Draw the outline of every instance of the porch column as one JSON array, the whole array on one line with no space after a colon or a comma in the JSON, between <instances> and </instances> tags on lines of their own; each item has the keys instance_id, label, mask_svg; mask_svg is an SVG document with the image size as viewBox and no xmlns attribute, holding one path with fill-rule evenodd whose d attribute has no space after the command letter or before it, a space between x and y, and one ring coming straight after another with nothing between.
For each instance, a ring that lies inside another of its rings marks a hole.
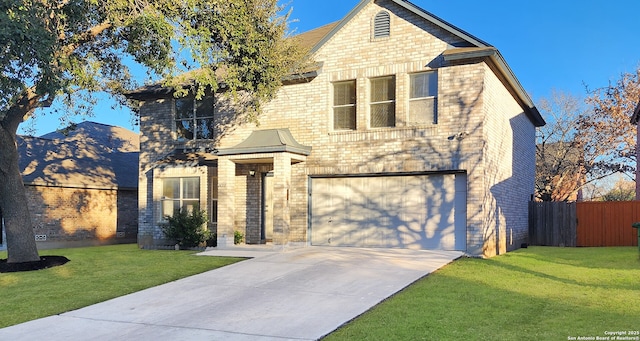
<instances>
[{"instance_id":1,"label":"porch column","mask_svg":"<svg viewBox=\"0 0 640 341\"><path fill-rule=\"evenodd\" d=\"M290 197L291 177L291 156L287 153L276 153L274 157L274 171L273 212L273 243L277 245L285 245L289 242L290 224L290 205L289 201Z\"/></svg>"},{"instance_id":2,"label":"porch column","mask_svg":"<svg viewBox=\"0 0 640 341\"><path fill-rule=\"evenodd\" d=\"M236 164L227 157L220 157L218 160L218 212L217 235L217 247L234 247L234 232L235 210L235 184Z\"/></svg>"}]
</instances>

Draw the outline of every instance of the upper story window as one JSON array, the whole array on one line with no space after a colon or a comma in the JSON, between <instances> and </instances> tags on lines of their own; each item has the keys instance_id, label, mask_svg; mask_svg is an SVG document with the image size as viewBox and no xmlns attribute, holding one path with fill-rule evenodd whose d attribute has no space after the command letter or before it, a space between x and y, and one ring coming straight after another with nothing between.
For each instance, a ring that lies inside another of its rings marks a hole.
<instances>
[{"instance_id":1,"label":"upper story window","mask_svg":"<svg viewBox=\"0 0 640 341\"><path fill-rule=\"evenodd\" d=\"M171 216L180 211L181 209L190 212L197 206L200 204L199 198L200 194L200 177L189 177L187 178L167 178L163 179L162 210L162 217Z\"/></svg>"},{"instance_id":2,"label":"upper story window","mask_svg":"<svg viewBox=\"0 0 640 341\"><path fill-rule=\"evenodd\" d=\"M370 126L374 128L381 127L395 127L395 77L393 76L374 78L370 80L371 97L370 104Z\"/></svg>"},{"instance_id":3,"label":"upper story window","mask_svg":"<svg viewBox=\"0 0 640 341\"><path fill-rule=\"evenodd\" d=\"M356 130L356 81L354 80L341 82L333 83L333 130Z\"/></svg>"},{"instance_id":4,"label":"upper story window","mask_svg":"<svg viewBox=\"0 0 640 341\"><path fill-rule=\"evenodd\" d=\"M382 12L377 13L374 19L373 38L375 39L389 37L390 35L390 17L389 13L385 11L380 11Z\"/></svg>"},{"instance_id":5,"label":"upper story window","mask_svg":"<svg viewBox=\"0 0 640 341\"><path fill-rule=\"evenodd\" d=\"M409 115L409 125L436 124L437 122L437 103L438 81L437 72L434 71L430 72L423 72L410 75Z\"/></svg>"},{"instance_id":6,"label":"upper story window","mask_svg":"<svg viewBox=\"0 0 640 341\"><path fill-rule=\"evenodd\" d=\"M175 116L177 139L182 140L209 139L214 139L214 98L210 96L205 96L200 101L192 97L188 97L175 99Z\"/></svg>"}]
</instances>

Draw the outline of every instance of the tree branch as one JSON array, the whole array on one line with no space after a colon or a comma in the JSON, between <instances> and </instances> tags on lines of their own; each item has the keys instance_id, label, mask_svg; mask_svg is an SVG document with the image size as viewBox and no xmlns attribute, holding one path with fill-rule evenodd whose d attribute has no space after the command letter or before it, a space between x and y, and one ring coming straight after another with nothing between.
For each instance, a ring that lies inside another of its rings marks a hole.
<instances>
[{"instance_id":1,"label":"tree branch","mask_svg":"<svg viewBox=\"0 0 640 341\"><path fill-rule=\"evenodd\" d=\"M95 39L99 35L106 30L112 27L112 23L105 21L91 28L77 38L74 42L62 47L60 57L66 57L70 56L73 52L81 46Z\"/></svg>"}]
</instances>

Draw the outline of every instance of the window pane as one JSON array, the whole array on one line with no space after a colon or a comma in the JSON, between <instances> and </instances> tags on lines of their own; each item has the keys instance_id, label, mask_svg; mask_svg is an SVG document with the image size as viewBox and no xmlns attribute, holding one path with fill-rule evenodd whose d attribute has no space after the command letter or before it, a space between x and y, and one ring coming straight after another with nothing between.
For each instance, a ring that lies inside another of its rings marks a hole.
<instances>
[{"instance_id":1,"label":"window pane","mask_svg":"<svg viewBox=\"0 0 640 341\"><path fill-rule=\"evenodd\" d=\"M409 111L409 125L415 125L437 123L437 102L435 98L426 98L428 99L411 100L409 103L410 108Z\"/></svg>"},{"instance_id":2,"label":"window pane","mask_svg":"<svg viewBox=\"0 0 640 341\"><path fill-rule=\"evenodd\" d=\"M218 179L217 177L213 177L209 179L211 187L211 191L210 194L212 199L217 199L218 197Z\"/></svg>"},{"instance_id":3,"label":"window pane","mask_svg":"<svg viewBox=\"0 0 640 341\"><path fill-rule=\"evenodd\" d=\"M180 179L176 178L166 178L168 179L163 179L163 197L173 199L179 199L180 191Z\"/></svg>"},{"instance_id":4,"label":"window pane","mask_svg":"<svg viewBox=\"0 0 640 341\"><path fill-rule=\"evenodd\" d=\"M210 222L215 223L217 223L218 205L218 201L216 200L212 200L211 207L211 209L209 213Z\"/></svg>"},{"instance_id":5,"label":"window pane","mask_svg":"<svg viewBox=\"0 0 640 341\"><path fill-rule=\"evenodd\" d=\"M197 200L186 200L184 201L183 202L182 209L185 210L190 213L193 212L193 211L195 207L199 207L199 201Z\"/></svg>"},{"instance_id":6,"label":"window pane","mask_svg":"<svg viewBox=\"0 0 640 341\"><path fill-rule=\"evenodd\" d=\"M426 73L415 74L410 76L411 80L410 98L434 97L437 96L437 73L433 72L428 72Z\"/></svg>"},{"instance_id":7,"label":"window pane","mask_svg":"<svg viewBox=\"0 0 640 341\"><path fill-rule=\"evenodd\" d=\"M348 82L342 82L334 84L334 106L347 105L356 103L355 81L350 81Z\"/></svg>"},{"instance_id":8,"label":"window pane","mask_svg":"<svg viewBox=\"0 0 640 341\"><path fill-rule=\"evenodd\" d=\"M193 116L193 98L190 98L186 97L188 98L183 98L175 99L176 115L176 119L192 118Z\"/></svg>"},{"instance_id":9,"label":"window pane","mask_svg":"<svg viewBox=\"0 0 640 341\"><path fill-rule=\"evenodd\" d=\"M355 106L350 106L348 107L340 107L334 108L334 129L339 130L356 130L356 117L355 112L356 114Z\"/></svg>"},{"instance_id":10,"label":"window pane","mask_svg":"<svg viewBox=\"0 0 640 341\"><path fill-rule=\"evenodd\" d=\"M193 133L193 127L192 120L183 120L179 121L176 121L176 133L178 138L181 139L186 139L190 140L193 139L194 134Z\"/></svg>"},{"instance_id":11,"label":"window pane","mask_svg":"<svg viewBox=\"0 0 640 341\"><path fill-rule=\"evenodd\" d=\"M395 81L394 77L386 77L382 78L371 79L371 102L377 102L395 100Z\"/></svg>"},{"instance_id":12,"label":"window pane","mask_svg":"<svg viewBox=\"0 0 640 341\"><path fill-rule=\"evenodd\" d=\"M390 103L371 104L371 127L395 127L395 103Z\"/></svg>"},{"instance_id":13,"label":"window pane","mask_svg":"<svg viewBox=\"0 0 640 341\"><path fill-rule=\"evenodd\" d=\"M214 98L209 96L205 97L203 97L202 100L196 101L196 117L198 118L213 117L214 115Z\"/></svg>"},{"instance_id":14,"label":"window pane","mask_svg":"<svg viewBox=\"0 0 640 341\"><path fill-rule=\"evenodd\" d=\"M169 216L173 216L179 211L180 207L180 201L178 200L163 200L162 203L162 217Z\"/></svg>"},{"instance_id":15,"label":"window pane","mask_svg":"<svg viewBox=\"0 0 640 341\"><path fill-rule=\"evenodd\" d=\"M185 199L195 199L199 198L199 178L183 178L183 192L182 198Z\"/></svg>"},{"instance_id":16,"label":"window pane","mask_svg":"<svg viewBox=\"0 0 640 341\"><path fill-rule=\"evenodd\" d=\"M214 122L213 118L210 118L206 119L198 119L197 122L197 129L196 127L197 133L197 139L213 139L214 137L214 131L213 127L214 125L213 121Z\"/></svg>"}]
</instances>

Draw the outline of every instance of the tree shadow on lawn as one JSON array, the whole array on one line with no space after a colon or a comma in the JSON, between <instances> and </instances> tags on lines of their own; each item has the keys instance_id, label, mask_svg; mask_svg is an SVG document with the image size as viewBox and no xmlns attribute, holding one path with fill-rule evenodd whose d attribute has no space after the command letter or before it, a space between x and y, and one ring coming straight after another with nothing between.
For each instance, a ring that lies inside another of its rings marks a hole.
<instances>
[{"instance_id":1,"label":"tree shadow on lawn","mask_svg":"<svg viewBox=\"0 0 640 341\"><path fill-rule=\"evenodd\" d=\"M530 267L516 265L497 260L487 260L487 266L494 267L520 274L532 276L565 284L586 287L601 288L605 289L638 290L638 285L636 281L632 280L627 281L623 278L637 278L637 275L633 273L634 268L622 268L618 269L614 268L594 267L589 268L584 266L584 264L566 263L557 263L548 258L542 257L533 257L538 264L530 264ZM581 275L594 278L594 281L587 281L576 278L571 278L571 274L568 272L563 273L561 277L550 273L557 272L559 267L566 267L583 268L585 269L575 270L581 272ZM556 269L550 269L549 273L543 272L545 267L543 263L549 263ZM604 273L608 270L611 273ZM640 271L639 266L636 270ZM616 280L623 280L621 282Z\"/></svg>"},{"instance_id":2,"label":"tree shadow on lawn","mask_svg":"<svg viewBox=\"0 0 640 341\"><path fill-rule=\"evenodd\" d=\"M70 261L69 259L63 256L41 256L39 261L28 262L12 263L8 263L6 259L0 259L0 273L18 272L40 270L63 265Z\"/></svg>"},{"instance_id":3,"label":"tree shadow on lawn","mask_svg":"<svg viewBox=\"0 0 640 341\"><path fill-rule=\"evenodd\" d=\"M624 270L640 270L640 254L636 246L614 247L558 247L534 246L527 249L521 249L514 252L518 256L537 261L547 263L591 269Z\"/></svg>"},{"instance_id":4,"label":"tree shadow on lawn","mask_svg":"<svg viewBox=\"0 0 640 341\"><path fill-rule=\"evenodd\" d=\"M620 311L597 305L582 304L575 300L566 300L556 297L548 297L533 285L527 292L519 292L509 288L503 288L473 277L477 276L508 275L512 270L508 268L486 269L476 268L471 275L463 267L454 271L441 271L424 278L338 330L333 337L329 335L328 340L360 339L381 339L380 335L390 335L397 339L490 340L558 340L581 335L604 336L605 330L631 330L637 324L638 310L634 309L627 314ZM528 287L525 279L520 285Z\"/></svg>"}]
</instances>

